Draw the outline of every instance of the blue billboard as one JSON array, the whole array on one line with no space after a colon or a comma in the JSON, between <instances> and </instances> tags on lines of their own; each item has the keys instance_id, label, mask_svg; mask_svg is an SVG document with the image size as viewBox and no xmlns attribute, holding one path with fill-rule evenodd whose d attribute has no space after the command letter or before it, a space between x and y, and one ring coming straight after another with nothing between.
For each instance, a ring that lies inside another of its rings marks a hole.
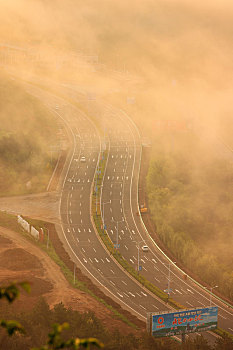
<instances>
[{"instance_id":1,"label":"blue billboard","mask_svg":"<svg viewBox=\"0 0 233 350\"><path fill-rule=\"evenodd\" d=\"M198 308L186 310L180 310L176 312L166 313L150 313L150 330L152 335L156 337L164 337L182 334L211 330L217 328L218 312L218 307L209 307L205 308Z\"/></svg>"}]
</instances>

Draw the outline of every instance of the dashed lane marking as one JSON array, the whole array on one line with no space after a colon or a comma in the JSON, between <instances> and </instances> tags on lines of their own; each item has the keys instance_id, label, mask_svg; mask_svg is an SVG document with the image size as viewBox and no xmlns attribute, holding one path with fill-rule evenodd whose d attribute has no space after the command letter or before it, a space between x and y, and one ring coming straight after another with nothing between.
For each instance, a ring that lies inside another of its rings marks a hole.
<instances>
[{"instance_id":1,"label":"dashed lane marking","mask_svg":"<svg viewBox=\"0 0 233 350\"><path fill-rule=\"evenodd\" d=\"M118 292L117 293L122 299L123 297L123 295Z\"/></svg>"}]
</instances>

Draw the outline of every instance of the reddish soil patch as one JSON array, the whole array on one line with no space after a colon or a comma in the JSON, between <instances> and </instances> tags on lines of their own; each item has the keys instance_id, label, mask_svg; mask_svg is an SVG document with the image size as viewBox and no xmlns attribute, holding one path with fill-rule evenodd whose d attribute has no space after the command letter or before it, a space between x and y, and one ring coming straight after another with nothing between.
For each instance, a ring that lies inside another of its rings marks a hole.
<instances>
[{"instance_id":1,"label":"reddish soil patch","mask_svg":"<svg viewBox=\"0 0 233 350\"><path fill-rule=\"evenodd\" d=\"M120 333L125 334L133 333L138 335L142 332L135 330L120 320L108 309L104 305L93 298L88 294L74 288L67 282L58 265L53 262L46 253L19 233L0 227L0 242L3 240L6 243L8 239L11 243L10 250L5 243L5 247L0 243L0 283L2 285L12 281L29 281L31 284L31 292L29 295L22 291L19 299L14 302L13 306L16 311L26 311L31 309L35 304L40 296L43 296L51 307L61 302L68 308L71 308L80 312L93 311L98 318L102 321L106 328L112 331L118 329ZM80 280L85 281L88 286L94 293L114 307L121 313L128 317L132 322L137 324L141 330L145 330L145 324L137 319L129 313L125 311L117 304L107 297L96 287L92 283L88 278L83 275L78 268L77 275ZM57 236L54 225L50 227L52 240L57 242L56 247L57 252L60 250L59 256L63 256L68 265L73 269L73 264L70 260ZM9 307L6 302L1 302L1 309L3 310Z\"/></svg>"},{"instance_id":2,"label":"reddish soil patch","mask_svg":"<svg viewBox=\"0 0 233 350\"><path fill-rule=\"evenodd\" d=\"M1 236L0 237L0 246L7 245L13 244L11 243L13 242L9 239L5 237Z\"/></svg>"},{"instance_id":3,"label":"reddish soil patch","mask_svg":"<svg viewBox=\"0 0 233 350\"><path fill-rule=\"evenodd\" d=\"M42 268L42 265L38 259L33 255L21 248L16 248L12 249L9 249L5 250L1 255L0 253L0 264L1 268L6 268L6 269L15 271L32 270Z\"/></svg>"}]
</instances>

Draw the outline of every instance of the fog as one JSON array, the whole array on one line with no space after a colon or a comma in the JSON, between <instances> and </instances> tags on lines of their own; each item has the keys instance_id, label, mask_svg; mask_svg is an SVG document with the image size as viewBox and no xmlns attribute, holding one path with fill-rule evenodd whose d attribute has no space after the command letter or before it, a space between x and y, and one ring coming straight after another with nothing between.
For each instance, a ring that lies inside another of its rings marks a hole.
<instances>
[{"instance_id":1,"label":"fog","mask_svg":"<svg viewBox=\"0 0 233 350\"><path fill-rule=\"evenodd\" d=\"M232 69L233 55L233 4L231 0L194 1L190 0L136 0L132 1L114 0L79 0L57 1L41 0L0 0L0 36L3 43L33 50L45 58L46 65L15 63L13 68L22 70L23 74L38 74L65 82L72 82L91 90L107 100L125 109L138 124L143 137L156 144L156 137L171 147L171 143L184 152L184 133L197 136L196 140L203 148L203 159L196 159L190 150L190 144L187 150L191 159L200 166L208 159L226 157L226 161L232 161L230 153L226 155L218 149L233 148L232 98L233 92L233 73ZM98 64L89 64L83 70L84 56L98 56ZM62 63L73 55L78 55L75 66ZM135 97L135 103L131 105L127 104L127 97ZM60 56L62 64L53 64Z\"/></svg>"}]
</instances>

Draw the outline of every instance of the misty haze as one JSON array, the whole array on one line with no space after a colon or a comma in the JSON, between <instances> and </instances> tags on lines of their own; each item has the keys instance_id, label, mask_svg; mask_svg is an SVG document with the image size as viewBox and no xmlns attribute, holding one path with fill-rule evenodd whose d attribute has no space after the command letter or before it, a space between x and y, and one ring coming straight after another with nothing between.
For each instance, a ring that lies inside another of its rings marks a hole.
<instances>
[{"instance_id":1,"label":"misty haze","mask_svg":"<svg viewBox=\"0 0 233 350\"><path fill-rule=\"evenodd\" d=\"M0 0L0 349L77 349L88 348L158 350L198 349L233 350L233 345L233 65L233 3L229 0L196 1L184 0L85 0L30 0Z\"/></svg>"}]
</instances>

